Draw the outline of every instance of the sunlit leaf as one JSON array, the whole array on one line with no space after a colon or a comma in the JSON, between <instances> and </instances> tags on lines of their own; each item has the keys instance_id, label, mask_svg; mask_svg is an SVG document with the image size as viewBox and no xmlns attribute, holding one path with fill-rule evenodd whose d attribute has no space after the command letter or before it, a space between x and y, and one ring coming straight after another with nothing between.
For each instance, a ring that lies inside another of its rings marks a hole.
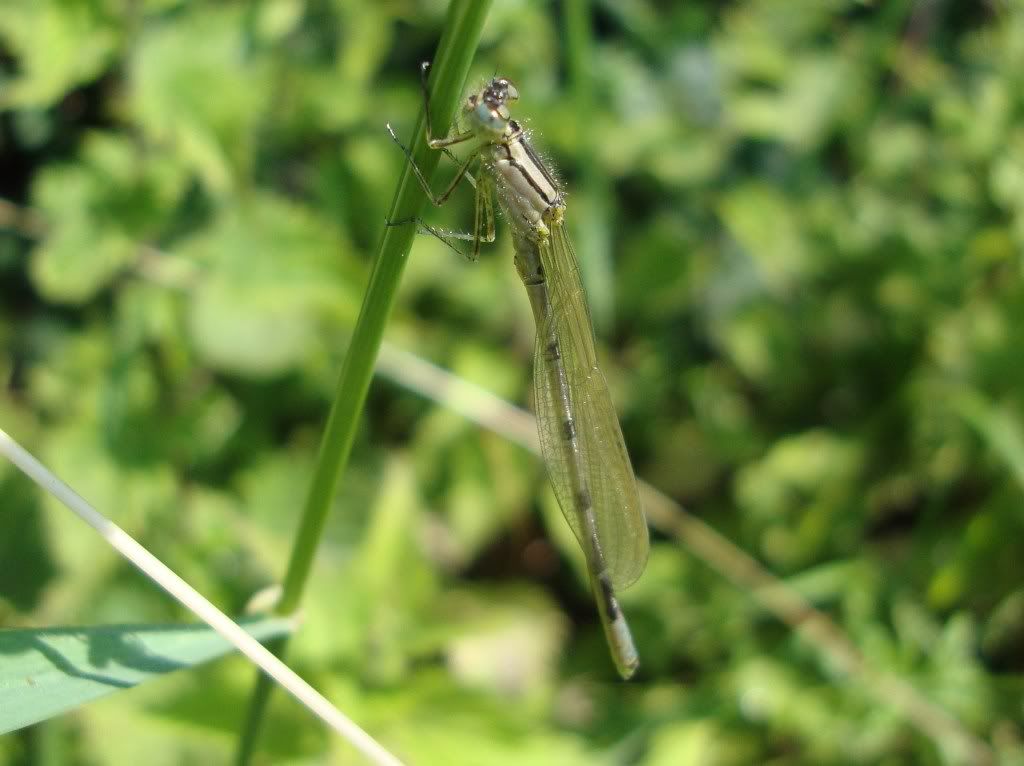
<instances>
[{"instance_id":1,"label":"sunlit leaf","mask_svg":"<svg viewBox=\"0 0 1024 766\"><path fill-rule=\"evenodd\" d=\"M102 1L65 3L58 0L8 0L0 13L0 39L19 60L20 74L0 87L0 108L47 107L64 96L67 91L98 76L113 63L116 49L124 35L124 29L116 22L117 4Z\"/></svg>"},{"instance_id":2,"label":"sunlit leaf","mask_svg":"<svg viewBox=\"0 0 1024 766\"><path fill-rule=\"evenodd\" d=\"M0 655L5 659L0 665L0 733L5 733L55 716L96 699L178 670L194 666L229 653L233 647L211 629L204 626L111 626L47 629L0 630ZM245 624L251 635L263 641L287 634L291 626L286 620L263 620Z\"/></svg>"},{"instance_id":3,"label":"sunlit leaf","mask_svg":"<svg viewBox=\"0 0 1024 766\"><path fill-rule=\"evenodd\" d=\"M179 252L200 264L203 276L191 300L189 324L196 347L209 365L222 369L260 376L282 372L296 366L324 343L322 330L332 318L353 317L358 305L345 284L343 266L347 255L343 241L333 229L307 211L270 196L253 196L224 211L212 227L187 241Z\"/></svg>"}]
</instances>

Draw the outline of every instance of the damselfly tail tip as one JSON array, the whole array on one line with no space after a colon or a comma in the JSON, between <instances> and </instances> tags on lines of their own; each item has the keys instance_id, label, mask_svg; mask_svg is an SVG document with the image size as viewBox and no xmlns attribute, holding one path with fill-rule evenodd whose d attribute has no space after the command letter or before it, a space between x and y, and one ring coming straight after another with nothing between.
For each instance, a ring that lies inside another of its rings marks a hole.
<instances>
[{"instance_id":1,"label":"damselfly tail tip","mask_svg":"<svg viewBox=\"0 0 1024 766\"><path fill-rule=\"evenodd\" d=\"M608 641L614 663L623 680L629 680L635 673L639 666L639 655L628 624L623 614L619 612L616 617L606 624Z\"/></svg>"},{"instance_id":2,"label":"damselfly tail tip","mask_svg":"<svg viewBox=\"0 0 1024 766\"><path fill-rule=\"evenodd\" d=\"M634 647L631 645L624 651L613 651L613 658L618 672L621 678L626 681L630 680L635 674L640 664L638 655Z\"/></svg>"},{"instance_id":3,"label":"damselfly tail tip","mask_svg":"<svg viewBox=\"0 0 1024 766\"><path fill-rule=\"evenodd\" d=\"M631 679L635 674L639 666L639 661L638 657L634 656L630 664L618 666L618 671L622 680L627 681Z\"/></svg>"}]
</instances>

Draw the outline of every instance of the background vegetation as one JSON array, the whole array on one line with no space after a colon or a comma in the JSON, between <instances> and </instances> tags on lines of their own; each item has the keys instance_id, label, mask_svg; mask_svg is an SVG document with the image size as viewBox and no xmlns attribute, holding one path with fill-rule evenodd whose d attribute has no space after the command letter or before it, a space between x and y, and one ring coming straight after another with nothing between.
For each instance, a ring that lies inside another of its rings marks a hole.
<instances>
[{"instance_id":1,"label":"background vegetation","mask_svg":"<svg viewBox=\"0 0 1024 766\"><path fill-rule=\"evenodd\" d=\"M290 649L294 666L397 754L417 764L1024 763L1024 426L1024 286L1024 6L1013 2L784 0L598 2L581 27L578 3L496 0L477 59L476 78L500 71L520 86L522 115L562 174L611 383L638 475L691 510L658 515L648 573L623 596L644 661L636 682L616 682L575 552L537 459L518 445L423 396L422 358L515 403L527 405L533 325L505 235L470 264L430 237L417 239L387 337L388 343L304 608L306 623ZM235 613L283 571L329 400L404 157L383 131L389 120L407 137L419 106L417 63L432 55L445 5L438 1L272 0L256 3L98 0L7 0L0 16L0 424L216 602ZM0 763L211 763L226 760L237 737L253 673L237 658L124 693L0 741ZM0 467L0 624L7 626L186 620L185 615L6 465ZM349 763L353 754L279 694L262 744L265 763ZM432 221L464 229L472 197L466 190ZM782 579L778 583L712 536L708 524Z\"/></svg>"}]
</instances>

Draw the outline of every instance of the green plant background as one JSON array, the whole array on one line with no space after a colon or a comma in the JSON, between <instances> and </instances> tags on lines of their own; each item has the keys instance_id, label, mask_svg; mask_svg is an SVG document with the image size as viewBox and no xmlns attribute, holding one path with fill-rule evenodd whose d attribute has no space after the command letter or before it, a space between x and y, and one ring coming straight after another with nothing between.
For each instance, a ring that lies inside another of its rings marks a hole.
<instances>
[{"instance_id":1,"label":"green plant background","mask_svg":"<svg viewBox=\"0 0 1024 766\"><path fill-rule=\"evenodd\" d=\"M596 2L584 27L581 4L497 0L486 27L473 77L503 73L520 87L520 112L563 177L609 378L638 474L744 550L835 623L821 635L778 620L763 589L745 588L743 559L699 556L660 526L646 575L623 596L644 661L636 682L616 682L572 542L535 456L415 392L404 349L518 404L528 405L533 325L505 235L470 264L430 237L417 238L387 336L393 363L375 381L289 657L298 670L399 756L420 764L1024 763L1024 430L1021 398L1024 338L1024 7L1014 2L791 0ZM389 120L407 137L420 105L417 67L435 48L445 4L425 1L273 0L258 3L7 0L0 20L0 425L224 609L239 614L253 593L281 578L333 388L404 157L383 130ZM0 739L0 764L221 763L231 755L252 683L252 670L237 658L116 695L58 720ZM66 625L189 619L69 515L0 465L0 626ZM264 763L349 763L355 756L289 700L277 694L262 745ZM430 221L463 229L471 217L471 193L463 191Z\"/></svg>"}]
</instances>

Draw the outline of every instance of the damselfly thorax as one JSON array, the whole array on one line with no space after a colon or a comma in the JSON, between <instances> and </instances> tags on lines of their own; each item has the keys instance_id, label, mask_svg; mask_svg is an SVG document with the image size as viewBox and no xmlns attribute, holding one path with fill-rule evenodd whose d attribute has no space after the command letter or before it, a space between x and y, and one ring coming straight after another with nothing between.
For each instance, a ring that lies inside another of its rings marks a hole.
<instances>
[{"instance_id":1,"label":"damselfly thorax","mask_svg":"<svg viewBox=\"0 0 1024 766\"><path fill-rule=\"evenodd\" d=\"M562 223L565 209L564 196L557 183L531 145L526 132L518 121L511 119L501 140L491 145L489 152L489 162L498 181L498 190L502 205L507 216L525 224L527 231L535 233L539 241L545 239L550 234L550 227Z\"/></svg>"}]
</instances>

